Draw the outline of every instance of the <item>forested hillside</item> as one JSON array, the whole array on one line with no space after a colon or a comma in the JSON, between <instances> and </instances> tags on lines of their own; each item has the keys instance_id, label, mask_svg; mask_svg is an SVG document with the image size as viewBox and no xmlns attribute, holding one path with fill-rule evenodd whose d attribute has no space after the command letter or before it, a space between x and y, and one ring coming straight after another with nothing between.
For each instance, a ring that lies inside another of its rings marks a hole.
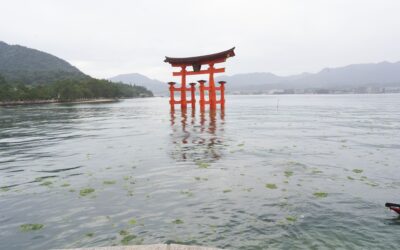
<instances>
[{"instance_id":1,"label":"forested hillside","mask_svg":"<svg viewBox=\"0 0 400 250\"><path fill-rule=\"evenodd\" d=\"M17 45L9 45L0 41L0 102L36 100L47 100L52 99L65 101L81 99L102 98L122 98L152 96L152 92L143 87L137 86L132 86L121 83L115 83L105 80L95 79L85 74L67 62L50 54L36 50Z\"/></svg>"},{"instance_id":2,"label":"forested hillside","mask_svg":"<svg viewBox=\"0 0 400 250\"><path fill-rule=\"evenodd\" d=\"M0 41L0 74L9 82L28 84L47 84L52 83L58 80L72 79L77 80L87 79L89 77L64 60L44 52L28 48L18 45L9 45Z\"/></svg>"}]
</instances>

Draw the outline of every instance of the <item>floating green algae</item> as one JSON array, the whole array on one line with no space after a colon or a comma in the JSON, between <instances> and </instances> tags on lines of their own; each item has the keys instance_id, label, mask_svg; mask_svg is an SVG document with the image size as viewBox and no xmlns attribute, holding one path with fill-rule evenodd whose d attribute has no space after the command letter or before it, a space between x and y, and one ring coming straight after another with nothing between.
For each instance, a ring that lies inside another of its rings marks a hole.
<instances>
[{"instance_id":1,"label":"floating green algae","mask_svg":"<svg viewBox=\"0 0 400 250\"><path fill-rule=\"evenodd\" d=\"M296 222L297 220L297 218L293 216L288 216L287 215L286 220L292 222Z\"/></svg>"},{"instance_id":2,"label":"floating green algae","mask_svg":"<svg viewBox=\"0 0 400 250\"><path fill-rule=\"evenodd\" d=\"M108 185L112 185L116 183L116 181L114 180L107 180L103 181L103 184Z\"/></svg>"},{"instance_id":3,"label":"floating green algae","mask_svg":"<svg viewBox=\"0 0 400 250\"><path fill-rule=\"evenodd\" d=\"M222 191L224 192L223 193L233 192L232 191L231 189L226 189Z\"/></svg>"},{"instance_id":4,"label":"floating green algae","mask_svg":"<svg viewBox=\"0 0 400 250\"><path fill-rule=\"evenodd\" d=\"M62 187L69 187L71 185L69 183L65 183L60 186Z\"/></svg>"},{"instance_id":5,"label":"floating green algae","mask_svg":"<svg viewBox=\"0 0 400 250\"><path fill-rule=\"evenodd\" d=\"M293 176L293 171L285 171L284 173L286 177L290 177Z\"/></svg>"},{"instance_id":6,"label":"floating green algae","mask_svg":"<svg viewBox=\"0 0 400 250\"><path fill-rule=\"evenodd\" d=\"M324 172L320 170L319 170L314 170L313 169L312 174L319 174Z\"/></svg>"},{"instance_id":7,"label":"floating green algae","mask_svg":"<svg viewBox=\"0 0 400 250\"><path fill-rule=\"evenodd\" d=\"M269 189L277 189L277 185L272 183L267 183L269 184L265 184L265 187Z\"/></svg>"},{"instance_id":8,"label":"floating green algae","mask_svg":"<svg viewBox=\"0 0 400 250\"><path fill-rule=\"evenodd\" d=\"M195 180L200 181L202 179L199 177L195 177L194 176Z\"/></svg>"},{"instance_id":9,"label":"floating green algae","mask_svg":"<svg viewBox=\"0 0 400 250\"><path fill-rule=\"evenodd\" d=\"M135 225L137 223L136 219L132 218L133 219L130 219L128 223L131 225Z\"/></svg>"},{"instance_id":10,"label":"floating green algae","mask_svg":"<svg viewBox=\"0 0 400 250\"><path fill-rule=\"evenodd\" d=\"M51 181L46 181L44 182L43 182L39 185L44 186L49 186L53 184Z\"/></svg>"},{"instance_id":11,"label":"floating green algae","mask_svg":"<svg viewBox=\"0 0 400 250\"><path fill-rule=\"evenodd\" d=\"M328 196L328 194L324 192L315 192L313 195L318 198L324 198Z\"/></svg>"},{"instance_id":12,"label":"floating green algae","mask_svg":"<svg viewBox=\"0 0 400 250\"><path fill-rule=\"evenodd\" d=\"M359 174L363 172L363 170L359 169L353 169L352 171L355 173Z\"/></svg>"},{"instance_id":13,"label":"floating green algae","mask_svg":"<svg viewBox=\"0 0 400 250\"><path fill-rule=\"evenodd\" d=\"M35 178L35 182L41 182L45 180L46 179L50 178L54 178L54 176L47 176L43 177L39 177Z\"/></svg>"},{"instance_id":14,"label":"floating green algae","mask_svg":"<svg viewBox=\"0 0 400 250\"><path fill-rule=\"evenodd\" d=\"M42 224L24 224L20 226L20 230L23 232L34 231L42 229L45 226Z\"/></svg>"},{"instance_id":15,"label":"floating green algae","mask_svg":"<svg viewBox=\"0 0 400 250\"><path fill-rule=\"evenodd\" d=\"M171 222L174 224L183 224L184 223L183 220L179 219L177 219Z\"/></svg>"},{"instance_id":16,"label":"floating green algae","mask_svg":"<svg viewBox=\"0 0 400 250\"><path fill-rule=\"evenodd\" d=\"M207 168L211 165L209 163L203 162L196 162L196 164L198 167L199 168Z\"/></svg>"},{"instance_id":17,"label":"floating green algae","mask_svg":"<svg viewBox=\"0 0 400 250\"><path fill-rule=\"evenodd\" d=\"M129 244L129 242L136 238L136 235L126 235L126 236L122 238L121 243L125 245Z\"/></svg>"},{"instance_id":18,"label":"floating green algae","mask_svg":"<svg viewBox=\"0 0 400 250\"><path fill-rule=\"evenodd\" d=\"M129 232L125 230L121 230L119 233L119 235L124 236L129 235Z\"/></svg>"},{"instance_id":19,"label":"floating green algae","mask_svg":"<svg viewBox=\"0 0 400 250\"><path fill-rule=\"evenodd\" d=\"M86 233L85 236L88 237L93 237L94 235L94 233Z\"/></svg>"},{"instance_id":20,"label":"floating green algae","mask_svg":"<svg viewBox=\"0 0 400 250\"><path fill-rule=\"evenodd\" d=\"M92 188L84 188L86 189L81 189L80 191L80 195L82 196L86 196L94 192L96 190Z\"/></svg>"},{"instance_id":21,"label":"floating green algae","mask_svg":"<svg viewBox=\"0 0 400 250\"><path fill-rule=\"evenodd\" d=\"M181 194L186 195L188 197L193 197L194 195L192 192L188 191L181 191Z\"/></svg>"},{"instance_id":22,"label":"floating green algae","mask_svg":"<svg viewBox=\"0 0 400 250\"><path fill-rule=\"evenodd\" d=\"M354 180L354 178L350 176L347 176L347 180L348 179L352 181Z\"/></svg>"}]
</instances>

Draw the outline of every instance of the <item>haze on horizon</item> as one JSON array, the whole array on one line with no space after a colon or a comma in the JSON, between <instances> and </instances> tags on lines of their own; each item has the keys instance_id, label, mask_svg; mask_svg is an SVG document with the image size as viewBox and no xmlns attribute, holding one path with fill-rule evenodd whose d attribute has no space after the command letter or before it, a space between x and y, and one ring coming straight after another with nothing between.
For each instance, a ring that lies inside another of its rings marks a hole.
<instances>
[{"instance_id":1,"label":"haze on horizon","mask_svg":"<svg viewBox=\"0 0 400 250\"><path fill-rule=\"evenodd\" d=\"M0 40L10 44L18 44L50 53L66 60L89 75L100 78L107 78L120 74L137 72L155 78L166 81L171 79L171 67L163 61L165 56L193 56L218 52L236 46L237 57L227 62L227 74L255 72L270 72L280 75L298 74L304 72L316 72L325 67L336 67L350 64L389 61L393 62L400 61L400 14L400 0L315 0L303 1L289 0L263 1L259 0L247 1L242 0L196 1L174 0L169 1L151 0L128 1L122 0L109 1L89 0L85 1L71 0L52 1L48 0L29 1L17 0L4 0L2 4L2 13L0 17Z\"/></svg>"}]
</instances>

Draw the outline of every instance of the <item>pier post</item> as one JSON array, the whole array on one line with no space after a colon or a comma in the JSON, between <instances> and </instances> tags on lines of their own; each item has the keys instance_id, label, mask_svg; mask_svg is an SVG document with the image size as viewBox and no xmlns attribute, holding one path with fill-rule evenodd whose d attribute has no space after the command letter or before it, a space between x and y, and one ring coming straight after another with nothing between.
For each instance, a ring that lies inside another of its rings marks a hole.
<instances>
[{"instance_id":1,"label":"pier post","mask_svg":"<svg viewBox=\"0 0 400 250\"><path fill-rule=\"evenodd\" d=\"M218 82L220 85L220 104L221 108L224 108L225 104L225 101L224 94L226 81L220 81Z\"/></svg>"},{"instance_id":2,"label":"pier post","mask_svg":"<svg viewBox=\"0 0 400 250\"><path fill-rule=\"evenodd\" d=\"M205 100L204 89L204 85L206 81L204 80L200 80L198 81L200 85L199 89L200 91L200 107L203 111L205 108Z\"/></svg>"},{"instance_id":3,"label":"pier post","mask_svg":"<svg viewBox=\"0 0 400 250\"><path fill-rule=\"evenodd\" d=\"M193 110L195 107L196 98L195 97L195 87L196 83L192 82L193 83L190 83L191 99L191 106Z\"/></svg>"},{"instance_id":4,"label":"pier post","mask_svg":"<svg viewBox=\"0 0 400 250\"><path fill-rule=\"evenodd\" d=\"M170 84L169 88L170 94L170 99L169 104L170 102L171 109L174 109L175 101L174 91L175 89L174 85L177 83L173 82L168 82L169 86Z\"/></svg>"}]
</instances>

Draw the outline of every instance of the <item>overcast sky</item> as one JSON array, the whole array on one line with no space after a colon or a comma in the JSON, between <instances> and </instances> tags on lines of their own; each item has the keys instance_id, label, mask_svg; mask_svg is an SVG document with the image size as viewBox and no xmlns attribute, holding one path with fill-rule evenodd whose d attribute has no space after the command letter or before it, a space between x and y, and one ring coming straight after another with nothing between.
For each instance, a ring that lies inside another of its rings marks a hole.
<instances>
[{"instance_id":1,"label":"overcast sky","mask_svg":"<svg viewBox=\"0 0 400 250\"><path fill-rule=\"evenodd\" d=\"M218 52L236 46L236 57L230 59L226 65L228 74L252 72L270 72L280 75L286 75L307 72L316 72L325 67L335 67L349 64L386 61L395 62L400 61L400 0L259 0L142 0L111 0L107 1L95 0L0 0L0 40L10 44L19 44L51 53L68 61L86 73L95 77L106 78L119 74L136 72L166 81L172 79L170 66L163 62L164 56L193 56Z\"/></svg>"}]
</instances>

